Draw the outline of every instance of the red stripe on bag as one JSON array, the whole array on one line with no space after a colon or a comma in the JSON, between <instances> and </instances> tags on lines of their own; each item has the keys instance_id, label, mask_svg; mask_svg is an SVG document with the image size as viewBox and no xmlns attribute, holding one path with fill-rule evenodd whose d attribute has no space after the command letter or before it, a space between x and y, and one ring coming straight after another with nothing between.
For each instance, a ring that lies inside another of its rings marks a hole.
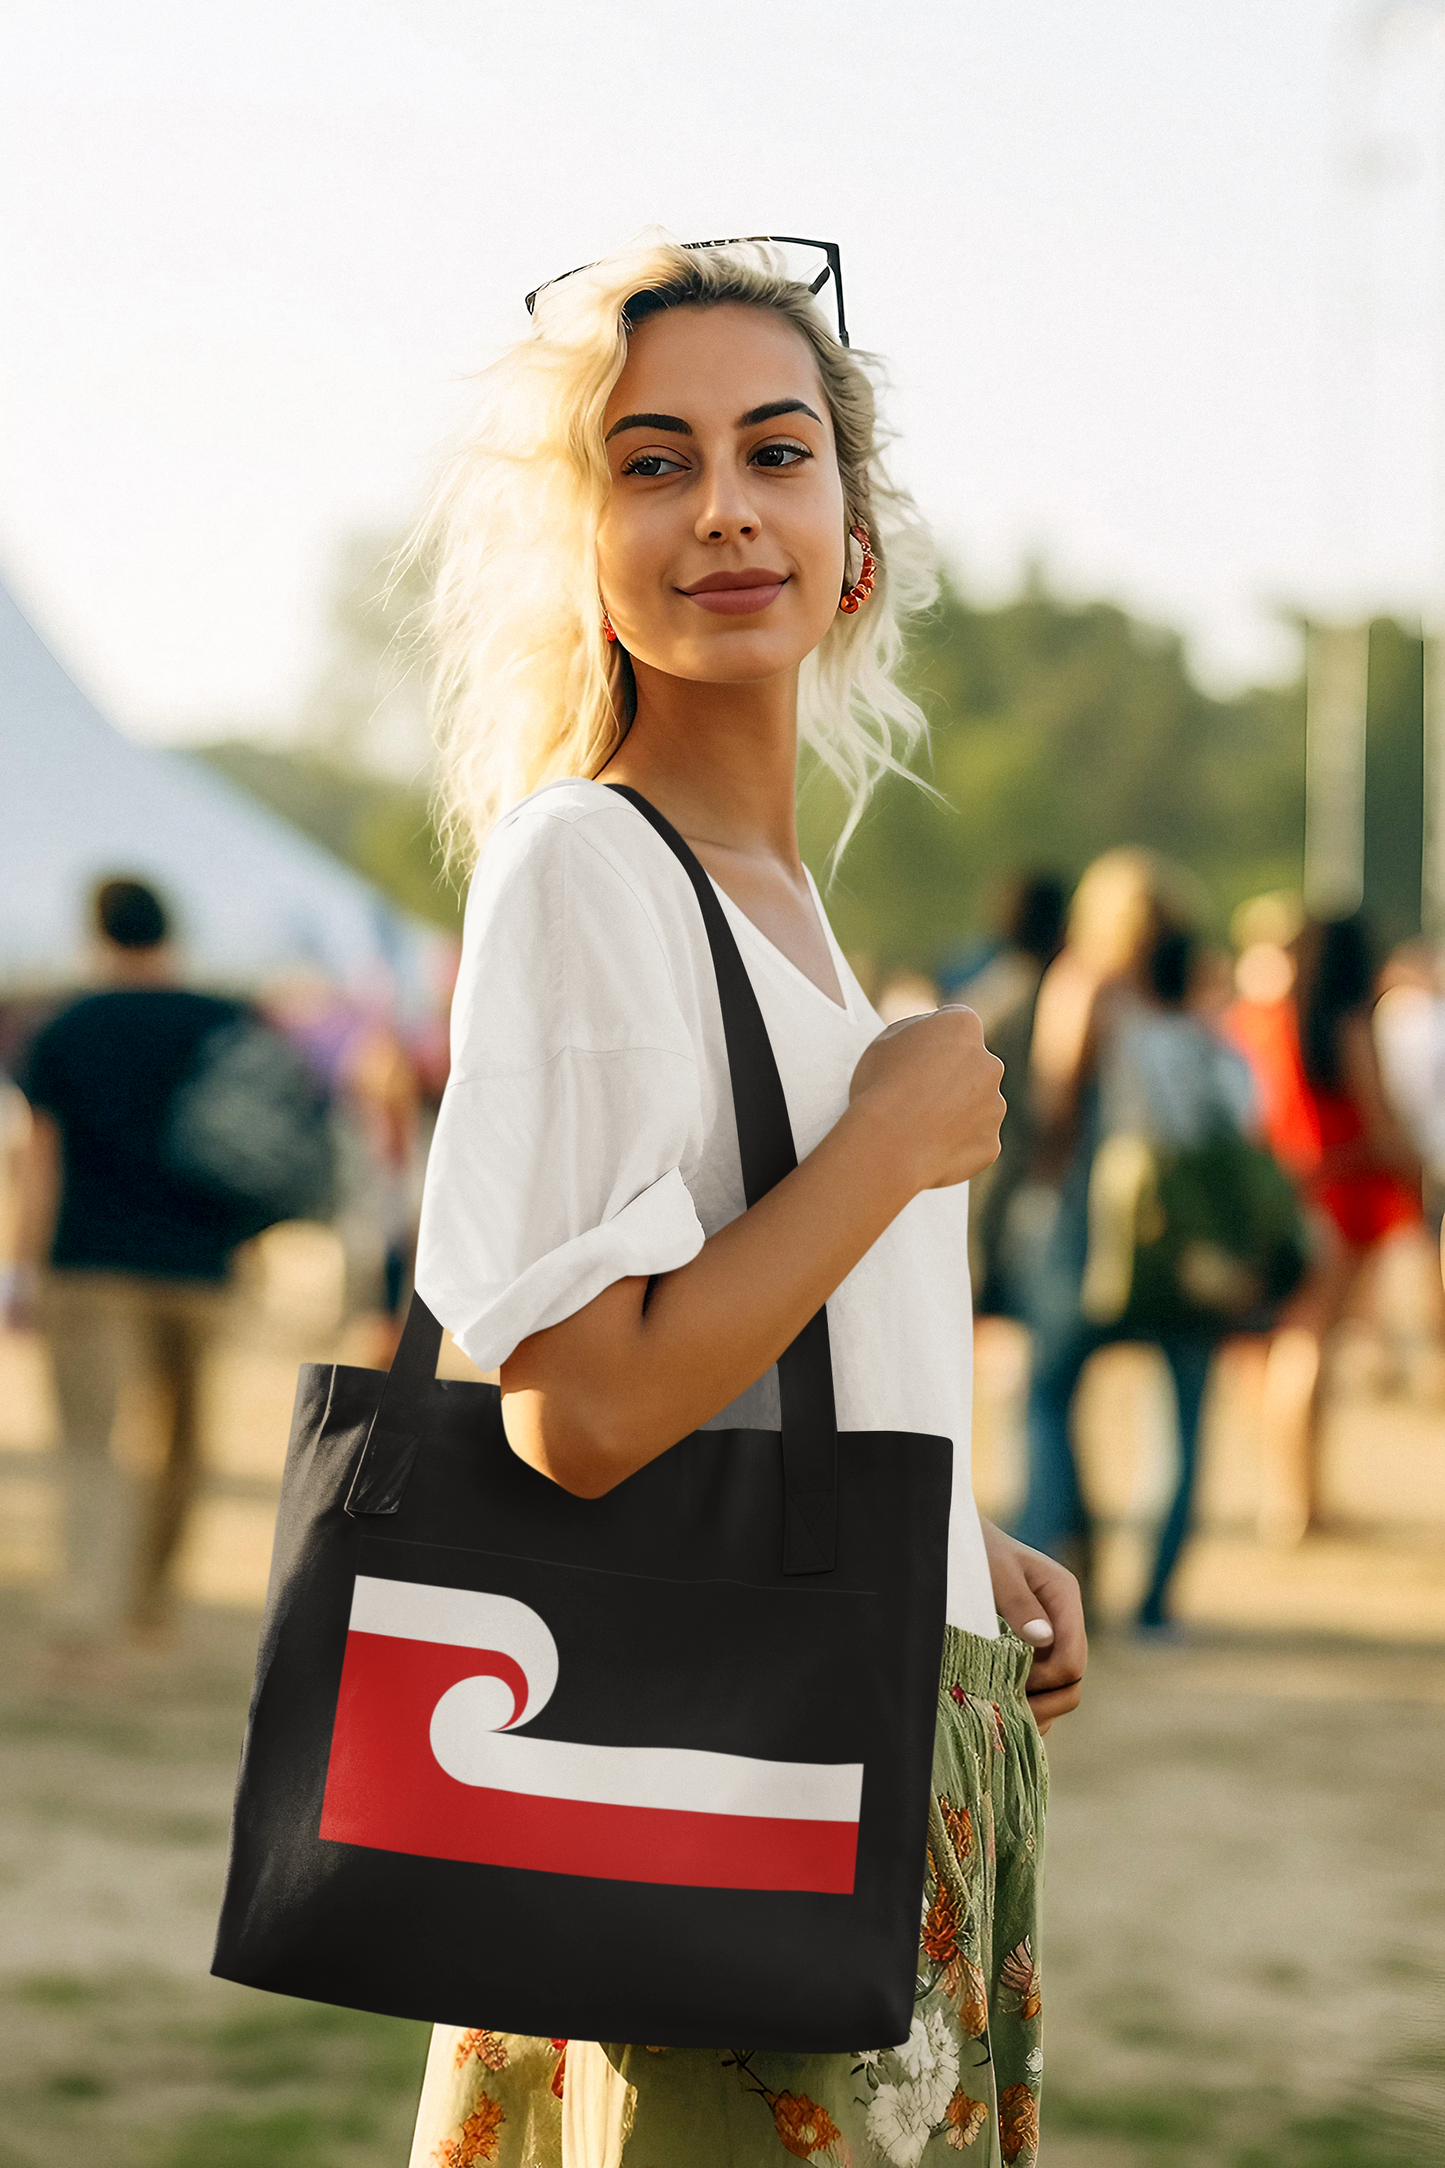
<instances>
[{"instance_id":1,"label":"red stripe on bag","mask_svg":"<svg viewBox=\"0 0 1445 2168\"><path fill-rule=\"evenodd\" d=\"M437 1702L458 1681L480 1675L507 1676L516 1667L479 1649L353 1631L348 1637L319 1832L322 1839L421 1856L607 1879L703 1887L851 1894L855 1881L858 1822L694 1811L543 1796L458 1782L438 1764L429 1732Z\"/></svg>"}]
</instances>

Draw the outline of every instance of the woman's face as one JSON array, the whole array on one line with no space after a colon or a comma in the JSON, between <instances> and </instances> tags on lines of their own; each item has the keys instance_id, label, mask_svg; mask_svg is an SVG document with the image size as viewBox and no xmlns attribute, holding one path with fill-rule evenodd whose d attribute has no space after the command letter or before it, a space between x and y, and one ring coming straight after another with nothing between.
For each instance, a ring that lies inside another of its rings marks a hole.
<instances>
[{"instance_id":1,"label":"woman's face","mask_svg":"<svg viewBox=\"0 0 1445 2168\"><path fill-rule=\"evenodd\" d=\"M783 317L757 306L677 307L643 322L631 338L627 360L607 405L604 427L612 483L598 535L600 592L619 638L636 660L670 676L702 682L751 682L793 670L820 642L836 616L845 570L844 502L828 408L808 342Z\"/></svg>"}]
</instances>

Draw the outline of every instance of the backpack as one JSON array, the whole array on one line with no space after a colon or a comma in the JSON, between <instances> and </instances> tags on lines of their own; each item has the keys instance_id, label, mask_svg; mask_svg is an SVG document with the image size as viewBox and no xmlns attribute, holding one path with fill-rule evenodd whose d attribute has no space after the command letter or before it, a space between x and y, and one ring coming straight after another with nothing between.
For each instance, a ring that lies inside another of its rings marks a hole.
<instances>
[{"instance_id":1,"label":"backpack","mask_svg":"<svg viewBox=\"0 0 1445 2168\"><path fill-rule=\"evenodd\" d=\"M282 1220L326 1217L334 1204L336 1168L328 1096L308 1065L280 1033L249 1015L211 1031L170 1102L163 1142L163 1157L171 1173L218 1208L240 1243Z\"/></svg>"},{"instance_id":2,"label":"backpack","mask_svg":"<svg viewBox=\"0 0 1445 2168\"><path fill-rule=\"evenodd\" d=\"M1084 1308L1094 1322L1111 1325L1121 1338L1154 1338L1161 1332L1186 1330L1241 1331L1269 1329L1280 1307L1303 1279L1310 1258L1307 1229L1293 1184L1271 1153L1223 1124L1199 1144L1163 1152L1136 1135L1108 1138L1096 1154L1090 1185L1090 1262L1085 1281ZM1124 1236L1123 1244L1095 1243L1095 1230L1111 1220Z\"/></svg>"}]
</instances>

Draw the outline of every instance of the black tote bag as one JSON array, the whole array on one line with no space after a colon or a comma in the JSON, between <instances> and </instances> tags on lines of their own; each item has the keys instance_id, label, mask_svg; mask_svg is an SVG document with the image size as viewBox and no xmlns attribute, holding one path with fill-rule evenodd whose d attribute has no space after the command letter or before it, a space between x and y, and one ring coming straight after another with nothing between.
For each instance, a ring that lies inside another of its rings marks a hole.
<instances>
[{"instance_id":1,"label":"black tote bag","mask_svg":"<svg viewBox=\"0 0 1445 2168\"><path fill-rule=\"evenodd\" d=\"M312 1364L300 1372L213 1971L255 1987L402 2016L550 2037L836 2052L903 2041L911 2024L944 1605L952 1449L946 1438L898 1432L837 1433L826 1310L816 1315L779 1361L782 1429L697 1431L597 1500L577 1499L515 1457L505 1437L496 1387L434 1377L442 1328L416 1297L390 1373ZM643 799L623 791L687 869L702 910L716 971L749 1205L796 1164L785 1099L755 994L714 890L686 844Z\"/></svg>"}]
</instances>

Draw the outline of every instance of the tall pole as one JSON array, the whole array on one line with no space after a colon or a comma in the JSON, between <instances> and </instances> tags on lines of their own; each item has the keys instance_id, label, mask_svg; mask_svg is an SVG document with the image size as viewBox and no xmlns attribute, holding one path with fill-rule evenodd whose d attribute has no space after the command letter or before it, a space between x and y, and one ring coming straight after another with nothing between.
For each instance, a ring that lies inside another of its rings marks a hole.
<instances>
[{"instance_id":1,"label":"tall pole","mask_svg":"<svg viewBox=\"0 0 1445 2168\"><path fill-rule=\"evenodd\" d=\"M1424 646L1424 806L1421 910L1422 932L1428 940L1445 943L1445 631L1427 627Z\"/></svg>"},{"instance_id":2,"label":"tall pole","mask_svg":"<svg viewBox=\"0 0 1445 2168\"><path fill-rule=\"evenodd\" d=\"M1369 634L1368 625L1342 626L1310 625L1307 635L1306 717L1306 811L1304 889L1306 908L1317 918L1343 917L1359 908L1364 895L1364 808Z\"/></svg>"}]
</instances>

